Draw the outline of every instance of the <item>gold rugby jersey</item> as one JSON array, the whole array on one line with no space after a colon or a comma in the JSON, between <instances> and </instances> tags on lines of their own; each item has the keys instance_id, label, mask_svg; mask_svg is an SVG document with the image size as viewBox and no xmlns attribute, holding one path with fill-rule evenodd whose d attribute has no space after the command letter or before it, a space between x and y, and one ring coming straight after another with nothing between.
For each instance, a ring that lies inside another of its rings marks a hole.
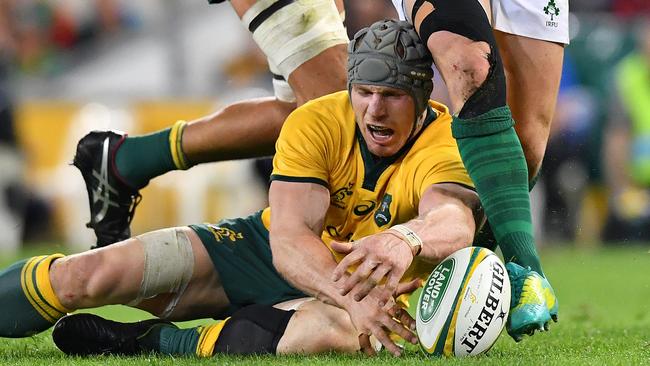
<instances>
[{"instance_id":1,"label":"gold rugby jersey","mask_svg":"<svg viewBox=\"0 0 650 366\"><path fill-rule=\"evenodd\" d=\"M294 111L285 122L276 145L276 152L273 162L272 180L294 182L309 182L323 185L330 190L330 205L326 214L322 238L338 262L343 257L330 248L330 241L353 241L379 232L414 218L418 215L418 205L423 192L434 183L452 182L474 187L464 167L455 141L451 134L451 117L446 106L430 100L427 119L421 132L394 156L385 158L374 157L368 149L357 126L347 90L342 91L310 101ZM402 280L408 280L415 276L426 277L432 270L432 265L416 258ZM262 217L265 225L269 228L270 212L267 207Z\"/></svg>"}]
</instances>

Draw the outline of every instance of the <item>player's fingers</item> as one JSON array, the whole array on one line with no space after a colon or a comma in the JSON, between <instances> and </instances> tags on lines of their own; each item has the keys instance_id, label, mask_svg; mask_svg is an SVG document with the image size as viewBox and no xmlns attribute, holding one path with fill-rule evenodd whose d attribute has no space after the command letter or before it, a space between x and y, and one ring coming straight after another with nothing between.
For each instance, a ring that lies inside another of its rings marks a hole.
<instances>
[{"instance_id":1,"label":"player's fingers","mask_svg":"<svg viewBox=\"0 0 650 366\"><path fill-rule=\"evenodd\" d=\"M413 344L417 344L418 341L416 335L409 329L408 329L403 325L391 317L386 315L381 318L382 325L389 330L394 333L398 335L407 341Z\"/></svg>"},{"instance_id":2,"label":"player's fingers","mask_svg":"<svg viewBox=\"0 0 650 366\"><path fill-rule=\"evenodd\" d=\"M341 254L349 254L353 249L353 244L349 242L345 242L331 241L330 244L332 249L337 252Z\"/></svg>"},{"instance_id":3,"label":"player's fingers","mask_svg":"<svg viewBox=\"0 0 650 366\"><path fill-rule=\"evenodd\" d=\"M408 312L400 306L399 305L395 305L396 309L393 316L396 319L403 325L407 328L412 331L416 331L416 323L415 321Z\"/></svg>"},{"instance_id":4,"label":"player's fingers","mask_svg":"<svg viewBox=\"0 0 650 366\"><path fill-rule=\"evenodd\" d=\"M388 276L385 286L386 291L391 295L395 293L399 284L399 280L400 280L403 274L404 273L396 273L396 271L391 271L389 275ZM380 305L382 306L386 303L380 301Z\"/></svg>"},{"instance_id":5,"label":"player's fingers","mask_svg":"<svg viewBox=\"0 0 650 366\"><path fill-rule=\"evenodd\" d=\"M375 324L374 326L370 327L372 333L383 346L390 352L394 355L398 357L401 355L401 350L392 340L384 329L380 325Z\"/></svg>"},{"instance_id":6,"label":"player's fingers","mask_svg":"<svg viewBox=\"0 0 650 366\"><path fill-rule=\"evenodd\" d=\"M360 334L358 340L359 338L359 344L360 348L366 355L370 356L374 356L376 353L370 342L369 335L367 334Z\"/></svg>"},{"instance_id":7,"label":"player's fingers","mask_svg":"<svg viewBox=\"0 0 650 366\"><path fill-rule=\"evenodd\" d=\"M362 262L344 283L340 290L341 295L344 295L350 292L356 286L366 282L367 279L375 268L378 263L374 261L366 259ZM355 297L356 302L360 300Z\"/></svg>"},{"instance_id":8,"label":"player's fingers","mask_svg":"<svg viewBox=\"0 0 650 366\"><path fill-rule=\"evenodd\" d=\"M332 276L332 281L338 281L343 275L343 274L347 272L348 267L352 266L361 260L365 255L365 250L361 249L353 251L345 256L337 266L334 270Z\"/></svg>"},{"instance_id":9,"label":"player's fingers","mask_svg":"<svg viewBox=\"0 0 650 366\"><path fill-rule=\"evenodd\" d=\"M397 297L403 294L409 294L418 289L422 284L422 280L419 278L417 278L413 280L405 283L399 283L394 293L393 292L393 296Z\"/></svg>"},{"instance_id":10,"label":"player's fingers","mask_svg":"<svg viewBox=\"0 0 650 366\"><path fill-rule=\"evenodd\" d=\"M390 270L390 266L388 265L382 264L377 266L367 279L367 280L356 285L352 291L353 296L356 301L359 301L366 297L371 290L373 290Z\"/></svg>"}]
</instances>

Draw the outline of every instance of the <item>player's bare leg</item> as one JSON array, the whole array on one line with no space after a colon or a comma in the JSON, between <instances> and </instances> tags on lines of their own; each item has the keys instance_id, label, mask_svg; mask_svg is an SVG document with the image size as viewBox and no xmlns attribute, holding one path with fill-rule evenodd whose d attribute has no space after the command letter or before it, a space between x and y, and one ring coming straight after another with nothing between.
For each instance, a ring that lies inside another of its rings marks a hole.
<instances>
[{"instance_id":1,"label":"player's bare leg","mask_svg":"<svg viewBox=\"0 0 650 366\"><path fill-rule=\"evenodd\" d=\"M217 316L230 304L213 264L198 236L188 227L155 231L133 238L109 247L68 256L59 254L33 257L16 263L0 273L0 290L6 311L0 313L0 337L25 337L47 329L68 312L111 304L125 304L143 309L163 318L173 320L184 320Z\"/></svg>"},{"instance_id":2,"label":"player's bare leg","mask_svg":"<svg viewBox=\"0 0 650 366\"><path fill-rule=\"evenodd\" d=\"M495 35L498 42L506 73L508 104L516 121L515 128L520 139L527 162L530 180L536 176L541 166L548 140L551 122L555 110L561 75L564 50L563 45L547 41L524 37L496 31Z\"/></svg>"},{"instance_id":3,"label":"player's bare leg","mask_svg":"<svg viewBox=\"0 0 650 366\"><path fill-rule=\"evenodd\" d=\"M295 108L295 103L280 101L273 97L238 102L228 106L213 114L188 123L183 132L182 139L182 150L190 165L218 161L272 155L274 151L274 145L285 119Z\"/></svg>"},{"instance_id":4,"label":"player's bare leg","mask_svg":"<svg viewBox=\"0 0 650 366\"><path fill-rule=\"evenodd\" d=\"M346 311L337 307L313 299L307 301L300 306L290 320L284 333L278 344L277 354L311 354L335 351L345 353L353 353L359 351L359 342L357 333Z\"/></svg>"}]
</instances>

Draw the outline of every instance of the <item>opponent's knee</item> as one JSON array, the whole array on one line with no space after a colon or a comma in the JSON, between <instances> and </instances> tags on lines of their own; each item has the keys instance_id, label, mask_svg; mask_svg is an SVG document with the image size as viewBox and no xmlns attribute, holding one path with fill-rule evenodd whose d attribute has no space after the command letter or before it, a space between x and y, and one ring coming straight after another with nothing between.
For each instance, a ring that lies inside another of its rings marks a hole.
<instances>
[{"instance_id":1,"label":"opponent's knee","mask_svg":"<svg viewBox=\"0 0 650 366\"><path fill-rule=\"evenodd\" d=\"M411 19L422 16L417 14L424 3L432 4L433 10L426 14L420 24L418 31L421 38L426 41L433 55L436 51L436 45L428 42L432 34L445 31L462 36L474 42L464 45L468 52L456 53L462 57L458 61L458 65L465 65L455 72L461 72L461 77L468 86L464 91L469 95L462 95L466 100L461 111L457 114L462 118L473 118L489 111L506 105L506 93L505 74L495 38L489 21L482 6L475 0L460 0L454 1L432 0L417 0L413 8Z\"/></svg>"}]
</instances>

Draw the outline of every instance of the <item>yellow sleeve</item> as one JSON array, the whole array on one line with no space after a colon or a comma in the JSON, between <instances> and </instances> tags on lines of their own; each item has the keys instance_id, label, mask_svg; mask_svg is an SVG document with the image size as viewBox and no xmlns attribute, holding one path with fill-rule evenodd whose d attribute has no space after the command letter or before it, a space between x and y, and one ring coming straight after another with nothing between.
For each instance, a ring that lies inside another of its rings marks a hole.
<instances>
[{"instance_id":1,"label":"yellow sleeve","mask_svg":"<svg viewBox=\"0 0 650 366\"><path fill-rule=\"evenodd\" d=\"M289 115L282 128L279 138L276 143L276 153L273 160L273 169L271 180L275 180L295 182L308 182L320 184L329 188L328 180L329 176L328 153L334 152L332 134L336 129L326 116L326 114L321 112L314 103L308 103L297 109Z\"/></svg>"},{"instance_id":2,"label":"yellow sleeve","mask_svg":"<svg viewBox=\"0 0 650 366\"><path fill-rule=\"evenodd\" d=\"M427 159L423 160L422 164L426 165L421 168L416 170L416 177L415 181L420 183L415 188L419 199L427 188L434 184L450 182L451 183L458 183L470 187L474 187L473 183L468 174L461 159L456 146L439 148L435 155ZM425 166L429 166L428 170Z\"/></svg>"}]
</instances>

